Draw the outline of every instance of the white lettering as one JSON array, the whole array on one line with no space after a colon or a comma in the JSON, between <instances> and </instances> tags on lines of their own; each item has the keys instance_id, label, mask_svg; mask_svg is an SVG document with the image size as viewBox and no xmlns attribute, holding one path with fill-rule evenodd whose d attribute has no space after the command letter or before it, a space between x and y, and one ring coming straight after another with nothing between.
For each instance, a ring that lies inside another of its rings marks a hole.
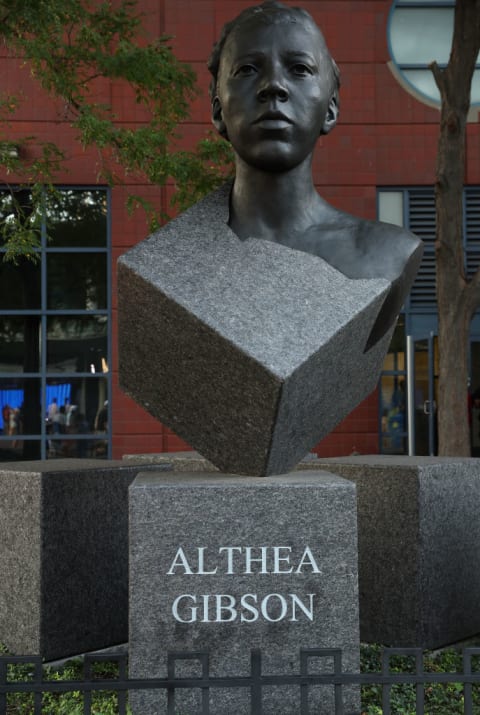
<instances>
[{"instance_id":1,"label":"white lettering","mask_svg":"<svg viewBox=\"0 0 480 715\"><path fill-rule=\"evenodd\" d=\"M310 621L313 621L313 604L314 594L308 594L310 601L310 607L308 608L299 598L296 594L288 594L291 598L292 608L292 614L291 621L297 621L296 614L295 606L298 605L299 607Z\"/></svg>"},{"instance_id":2,"label":"white lettering","mask_svg":"<svg viewBox=\"0 0 480 715\"><path fill-rule=\"evenodd\" d=\"M184 574L193 575L193 571L192 571L182 548L180 546L176 554L171 566L166 575L173 575L175 571L175 568L179 567L183 567L184 571ZM181 563L176 563L178 559Z\"/></svg>"},{"instance_id":3,"label":"white lettering","mask_svg":"<svg viewBox=\"0 0 480 715\"><path fill-rule=\"evenodd\" d=\"M276 622L280 621L284 619L287 611L287 604L285 599L282 595L278 594L269 594L262 600L261 607L261 612L265 619L271 622ZM271 617L267 609L269 601L274 598L276 598L280 601L281 607L281 611L279 616L275 618Z\"/></svg>"},{"instance_id":4,"label":"white lettering","mask_svg":"<svg viewBox=\"0 0 480 715\"><path fill-rule=\"evenodd\" d=\"M230 595L226 594L218 594L215 596L216 600L216 622L230 622L236 620L237 613L234 607L236 605L236 601L234 597ZM222 611L227 611L231 617L226 618L222 618ZM222 604L222 599L228 599L228 603L223 605Z\"/></svg>"},{"instance_id":5,"label":"white lettering","mask_svg":"<svg viewBox=\"0 0 480 715\"><path fill-rule=\"evenodd\" d=\"M209 604L209 596L204 594L203 599L203 617L202 622L209 622L208 612Z\"/></svg>"},{"instance_id":6,"label":"white lettering","mask_svg":"<svg viewBox=\"0 0 480 715\"><path fill-rule=\"evenodd\" d=\"M241 607L246 611L252 614L253 617L247 618L246 614L242 612L240 618L241 622L254 622L258 620L259 614L257 608L249 603L248 603L247 599L251 599L256 605L257 601L257 594L245 594L241 596L240 603Z\"/></svg>"},{"instance_id":7,"label":"white lettering","mask_svg":"<svg viewBox=\"0 0 480 715\"><path fill-rule=\"evenodd\" d=\"M231 594L205 594L198 596L191 594L182 594L175 599L172 605L172 614L176 621L183 623L193 623L200 619L202 614L201 623L228 623L238 620L242 623L252 623L257 621L261 615L267 622L274 623L287 619L292 622L297 622L302 614L310 621L314 621L314 600L315 594L307 594L307 599L302 600L297 594L289 593L286 597L277 593L267 594L259 604L257 594L249 593L241 595L239 601Z\"/></svg>"},{"instance_id":8,"label":"white lettering","mask_svg":"<svg viewBox=\"0 0 480 715\"><path fill-rule=\"evenodd\" d=\"M267 566L267 551L268 547L262 546L264 547L260 547L261 554L261 558L254 558L252 555L253 547L246 547L245 550L246 554L245 565L245 574L253 574L251 567L253 562L261 563L261 569L258 573L264 574L268 573Z\"/></svg>"},{"instance_id":9,"label":"white lettering","mask_svg":"<svg viewBox=\"0 0 480 715\"><path fill-rule=\"evenodd\" d=\"M304 552L296 570L295 573L302 573L302 568L305 564L310 565L313 573L322 573L318 567L311 551L307 545Z\"/></svg>"},{"instance_id":10,"label":"white lettering","mask_svg":"<svg viewBox=\"0 0 480 715\"><path fill-rule=\"evenodd\" d=\"M182 599L191 599L196 604L196 596L189 594L182 594L176 598L172 606L172 613L175 619L176 620L183 623L191 623L197 621L197 607L190 607L191 617L187 619L184 619L179 616L178 609L179 604Z\"/></svg>"},{"instance_id":11,"label":"white lettering","mask_svg":"<svg viewBox=\"0 0 480 715\"><path fill-rule=\"evenodd\" d=\"M280 562L285 562L290 563L290 559L291 547L283 546L278 547L273 547L274 553L274 568L273 573L277 574L286 573L291 573L293 570L293 566L290 566L290 568L285 570L281 570L280 566ZM288 554L287 556L281 556L280 553L282 549L287 550Z\"/></svg>"},{"instance_id":12,"label":"white lettering","mask_svg":"<svg viewBox=\"0 0 480 715\"><path fill-rule=\"evenodd\" d=\"M198 548L198 571L197 573L201 575L207 575L216 574L217 572L217 567L215 567L215 569L211 571L205 571L204 568L204 554L206 547L202 547Z\"/></svg>"},{"instance_id":13,"label":"white lettering","mask_svg":"<svg viewBox=\"0 0 480 715\"><path fill-rule=\"evenodd\" d=\"M299 574L309 571L317 574L321 573L314 556L309 546L305 547L300 558L292 552L292 546L270 546L252 547L228 546L219 548L217 552L209 552L208 547L196 547L196 560L192 554L187 555L183 548L179 547L166 575L214 575L218 573L223 573L227 575L244 574Z\"/></svg>"},{"instance_id":14,"label":"white lettering","mask_svg":"<svg viewBox=\"0 0 480 715\"><path fill-rule=\"evenodd\" d=\"M226 551L227 553L227 568L226 575L234 575L233 564L233 552L236 551L241 553L243 547L222 547L219 549L219 553Z\"/></svg>"}]
</instances>

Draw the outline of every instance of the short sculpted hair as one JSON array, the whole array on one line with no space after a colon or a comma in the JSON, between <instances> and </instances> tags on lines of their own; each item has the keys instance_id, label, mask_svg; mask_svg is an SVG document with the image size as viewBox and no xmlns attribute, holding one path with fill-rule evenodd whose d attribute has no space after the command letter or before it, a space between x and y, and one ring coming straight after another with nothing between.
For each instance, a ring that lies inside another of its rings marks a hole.
<instances>
[{"instance_id":1,"label":"short sculpted hair","mask_svg":"<svg viewBox=\"0 0 480 715\"><path fill-rule=\"evenodd\" d=\"M261 4L247 8L231 21L225 24L218 39L213 48L207 66L212 76L209 90L211 101L215 98L217 91L217 83L221 57L225 44L229 36L239 28L253 19L265 24L273 24L277 22L307 22L317 27L312 17L306 10L296 7L287 7L277 0L267 0ZM340 83L340 72L325 43L325 57L329 66L332 93L338 94Z\"/></svg>"}]
</instances>

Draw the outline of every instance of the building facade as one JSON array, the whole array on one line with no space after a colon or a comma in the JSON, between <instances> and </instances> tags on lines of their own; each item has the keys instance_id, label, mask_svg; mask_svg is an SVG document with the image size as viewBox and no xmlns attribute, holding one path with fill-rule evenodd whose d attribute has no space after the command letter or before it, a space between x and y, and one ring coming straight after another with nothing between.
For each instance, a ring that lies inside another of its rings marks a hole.
<instances>
[{"instance_id":1,"label":"building facade","mask_svg":"<svg viewBox=\"0 0 480 715\"><path fill-rule=\"evenodd\" d=\"M58 191L43 213L38 263L0 264L0 452L2 459L49 458L60 456L109 456L120 458L125 454L183 450L189 447L120 391L118 381L115 265L119 255L145 237L147 231L144 216L127 212L126 199L131 189L166 209L171 189L127 184L110 188L97 183L98 166L95 151L82 152L60 105L41 92L25 67L1 48L2 92L22 92L27 98L9 126L9 140L32 135L57 142L69 157L58 180ZM342 74L340 120L333 133L319 140L313 165L315 182L321 195L335 206L357 215L407 225L425 241L425 254L420 273L400 319L378 388L314 450L323 456L384 452L405 453L409 448L420 454L435 451L435 337L437 328L433 245L435 225L433 186L439 124L438 100L427 69L430 56L441 62L447 62L454 4L449 0L301 0L285 3L304 6L319 24ZM181 128L184 146L191 149L211 128L206 60L223 24L252 3L248 0L139 0L138 6L145 14L145 31L152 37L168 34L177 57L193 65L202 92L192 105L191 117ZM467 163L465 175L466 270L470 274L480 263L480 135L477 104L473 104L467 131ZM141 127L143 118L124 84L112 82L104 93L123 122ZM480 320L472 323L471 376L472 388L480 387ZM12 210L8 176L0 177L0 220L7 221ZM474 87L474 101L480 101L480 82L475 76ZM421 37L415 38L415 28L427 28ZM413 396L407 411L406 394ZM478 439L472 429L474 448Z\"/></svg>"}]
</instances>

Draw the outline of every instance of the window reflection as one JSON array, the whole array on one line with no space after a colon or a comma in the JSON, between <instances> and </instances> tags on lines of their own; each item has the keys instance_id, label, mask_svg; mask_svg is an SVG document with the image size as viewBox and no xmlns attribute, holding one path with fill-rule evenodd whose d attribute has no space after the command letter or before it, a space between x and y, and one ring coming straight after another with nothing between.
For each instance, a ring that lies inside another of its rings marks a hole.
<instances>
[{"instance_id":1,"label":"window reflection","mask_svg":"<svg viewBox=\"0 0 480 715\"><path fill-rule=\"evenodd\" d=\"M41 303L40 262L35 263L28 259L19 257L17 265L9 261L5 262L0 254L0 307L4 310L40 309Z\"/></svg>"},{"instance_id":2,"label":"window reflection","mask_svg":"<svg viewBox=\"0 0 480 715\"><path fill-rule=\"evenodd\" d=\"M47 197L47 230L50 247L107 247L107 199L105 191L91 189L85 190L66 189L57 191Z\"/></svg>"},{"instance_id":3,"label":"window reflection","mask_svg":"<svg viewBox=\"0 0 480 715\"><path fill-rule=\"evenodd\" d=\"M25 439L27 435L40 435L42 426L41 409L41 383L39 378L19 378L0 378L0 452L3 461L15 459L39 459L41 454L40 449L40 441Z\"/></svg>"},{"instance_id":4,"label":"window reflection","mask_svg":"<svg viewBox=\"0 0 480 715\"><path fill-rule=\"evenodd\" d=\"M109 412L107 394L107 383L105 379L84 377L71 379L67 381L49 380L47 386L47 395L48 401L45 415L48 439L48 458L69 457L106 457L109 426Z\"/></svg>"},{"instance_id":5,"label":"window reflection","mask_svg":"<svg viewBox=\"0 0 480 715\"><path fill-rule=\"evenodd\" d=\"M40 368L40 339L41 319L40 315L24 315L19 317L13 316L0 317L0 372L38 372Z\"/></svg>"},{"instance_id":6,"label":"window reflection","mask_svg":"<svg viewBox=\"0 0 480 715\"><path fill-rule=\"evenodd\" d=\"M24 317L6 316L0 318L0 372L22 372L24 365L25 343L25 322Z\"/></svg>"},{"instance_id":7,"label":"window reflection","mask_svg":"<svg viewBox=\"0 0 480 715\"><path fill-rule=\"evenodd\" d=\"M105 378L84 377L49 380L42 395L40 378L0 378L0 462L15 459L40 459L40 436L45 434L48 458L65 457L107 457L109 425L108 385ZM35 439L28 438L35 435Z\"/></svg>"},{"instance_id":8,"label":"window reflection","mask_svg":"<svg viewBox=\"0 0 480 715\"><path fill-rule=\"evenodd\" d=\"M101 373L107 371L107 339L108 321L107 316L91 316L59 317L55 316L47 319L47 371L52 372L82 372Z\"/></svg>"},{"instance_id":9,"label":"window reflection","mask_svg":"<svg viewBox=\"0 0 480 715\"><path fill-rule=\"evenodd\" d=\"M30 190L22 189L0 190L0 225L14 230L17 219L34 224L42 243L37 262L20 258L17 266L3 261L3 247L0 239L0 461L64 457L107 457L109 441L108 370L108 333L109 327L107 201L107 192L103 189L56 189L43 195L38 214L34 215ZM24 311L17 314L4 311Z\"/></svg>"},{"instance_id":10,"label":"window reflection","mask_svg":"<svg viewBox=\"0 0 480 715\"><path fill-rule=\"evenodd\" d=\"M406 381L404 376L384 376L381 380L380 386L382 398L382 453L397 454L405 454L407 450L407 426L406 403Z\"/></svg>"},{"instance_id":11,"label":"window reflection","mask_svg":"<svg viewBox=\"0 0 480 715\"><path fill-rule=\"evenodd\" d=\"M107 305L106 282L107 259L106 254L88 253L50 253L47 257L47 308L55 310L75 309L80 310L86 310L105 309Z\"/></svg>"},{"instance_id":12,"label":"window reflection","mask_svg":"<svg viewBox=\"0 0 480 715\"><path fill-rule=\"evenodd\" d=\"M32 232L39 242L41 234L41 223L42 219L41 212L42 211L41 204L36 203L36 207L34 210L32 199L32 193L28 188L22 187L14 187L9 189L3 189L0 193L0 222L2 229L0 233L0 245L4 245L4 237L8 239L11 233L20 227Z\"/></svg>"},{"instance_id":13,"label":"window reflection","mask_svg":"<svg viewBox=\"0 0 480 715\"><path fill-rule=\"evenodd\" d=\"M433 8L422 8L398 8L393 15L390 31L390 39L394 58L400 64L422 64L427 65L434 60L440 63L447 63L449 55L452 37L454 8L441 7Z\"/></svg>"},{"instance_id":14,"label":"window reflection","mask_svg":"<svg viewBox=\"0 0 480 715\"><path fill-rule=\"evenodd\" d=\"M409 0L404 3L393 4L388 28L391 56L396 68L393 72L409 82L406 86L418 99L440 105L440 96L433 75L429 67L432 61L436 61L441 66L447 64L450 54L454 20L454 3L452 2L447 6L443 0ZM480 69L477 68L474 73L471 91L471 104L480 103Z\"/></svg>"},{"instance_id":15,"label":"window reflection","mask_svg":"<svg viewBox=\"0 0 480 715\"><path fill-rule=\"evenodd\" d=\"M406 454L408 450L407 439L408 428L407 421L406 367L405 362L405 332L404 317L401 315L396 326L388 353L385 358L379 386L379 392L381 423L381 453L388 454Z\"/></svg>"}]
</instances>

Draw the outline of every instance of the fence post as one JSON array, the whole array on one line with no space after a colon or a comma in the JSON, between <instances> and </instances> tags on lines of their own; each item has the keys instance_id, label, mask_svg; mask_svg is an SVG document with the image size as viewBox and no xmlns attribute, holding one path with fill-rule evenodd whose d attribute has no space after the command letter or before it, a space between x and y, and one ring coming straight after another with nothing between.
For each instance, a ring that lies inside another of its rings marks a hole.
<instances>
[{"instance_id":1,"label":"fence post","mask_svg":"<svg viewBox=\"0 0 480 715\"><path fill-rule=\"evenodd\" d=\"M42 706L43 694L41 689L43 677L43 670L42 661L40 657L35 657L33 662L34 666L34 679L35 685L40 685L39 690L34 692L34 715L42 715Z\"/></svg>"},{"instance_id":2,"label":"fence post","mask_svg":"<svg viewBox=\"0 0 480 715\"><path fill-rule=\"evenodd\" d=\"M262 689L261 672L262 670L261 649L251 649L251 715L262 715Z\"/></svg>"},{"instance_id":3,"label":"fence post","mask_svg":"<svg viewBox=\"0 0 480 715\"><path fill-rule=\"evenodd\" d=\"M391 687L392 687L390 683L383 683L382 688L382 707L383 715L391 715L390 700ZM390 654L388 649L384 649L382 653L382 675L386 676L390 676L390 666L389 664Z\"/></svg>"},{"instance_id":4,"label":"fence post","mask_svg":"<svg viewBox=\"0 0 480 715\"><path fill-rule=\"evenodd\" d=\"M416 711L417 715L424 715L425 682L424 678L423 665L423 655L422 651L417 650L415 654L416 670L416 675L421 677L423 681L416 683Z\"/></svg>"},{"instance_id":5,"label":"fence post","mask_svg":"<svg viewBox=\"0 0 480 715\"><path fill-rule=\"evenodd\" d=\"M7 664L5 659L0 656L0 687L5 686L7 679ZM5 692L0 692L0 715L4 715L6 712L7 696Z\"/></svg>"},{"instance_id":6,"label":"fence post","mask_svg":"<svg viewBox=\"0 0 480 715\"><path fill-rule=\"evenodd\" d=\"M480 648L465 648L463 652L463 675L471 676L472 672L472 665L471 660L472 656L480 656ZM473 688L471 682L464 682L464 715L473 715Z\"/></svg>"},{"instance_id":7,"label":"fence post","mask_svg":"<svg viewBox=\"0 0 480 715\"><path fill-rule=\"evenodd\" d=\"M91 710L92 694L91 690L86 690L83 694L83 715L91 715ZM92 676L91 665L91 658L87 656L84 660L84 665L83 669L84 677L84 681L91 681Z\"/></svg>"}]
</instances>

